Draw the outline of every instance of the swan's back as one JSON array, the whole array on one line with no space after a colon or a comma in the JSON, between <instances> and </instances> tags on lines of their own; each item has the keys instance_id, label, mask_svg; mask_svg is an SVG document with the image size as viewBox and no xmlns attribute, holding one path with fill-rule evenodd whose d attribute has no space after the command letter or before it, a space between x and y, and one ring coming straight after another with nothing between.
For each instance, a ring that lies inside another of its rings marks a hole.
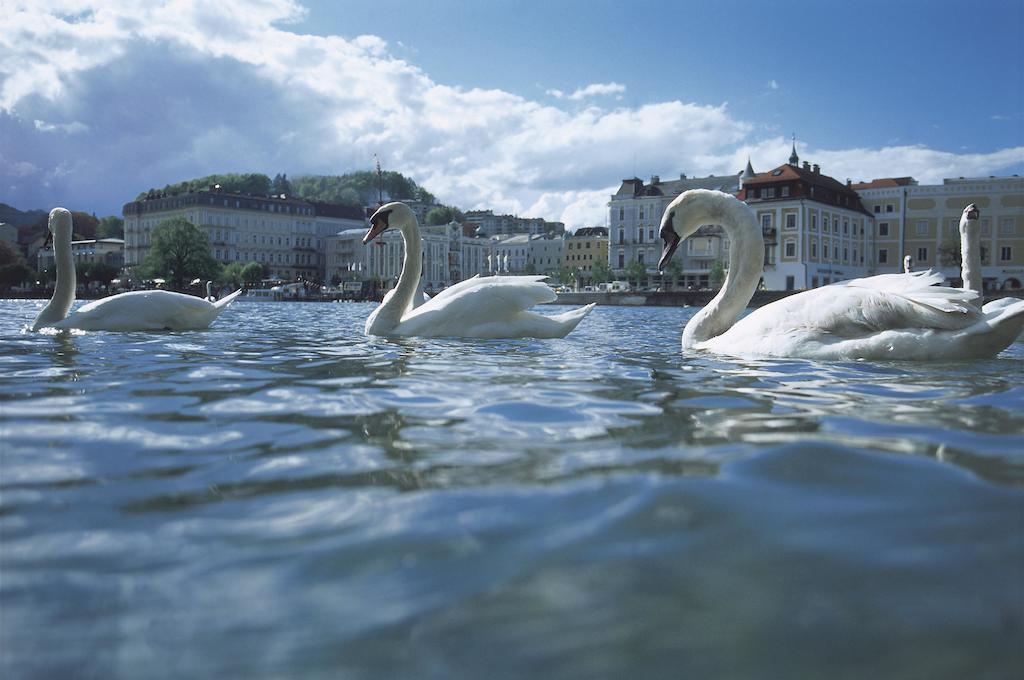
<instances>
[{"instance_id":1,"label":"swan's back","mask_svg":"<svg viewBox=\"0 0 1024 680\"><path fill-rule=\"evenodd\" d=\"M729 331L696 346L720 352L739 355L784 356L829 359L856 358L894 358L901 359L957 358L975 352L967 338L984 330L984 316L974 303L978 294L968 290L935 286L943 278L934 271L908 274L888 274L842 282L796 294L755 310L732 326Z\"/></svg>"},{"instance_id":2,"label":"swan's back","mask_svg":"<svg viewBox=\"0 0 1024 680\"><path fill-rule=\"evenodd\" d=\"M551 317L529 311L532 306L557 301L557 295L543 280L544 276L495 276L491 277L475 277L451 286L404 316L401 322L394 330L395 335L431 337L464 337L487 338L532 337L547 338L562 337L572 330L593 306Z\"/></svg>"},{"instance_id":3,"label":"swan's back","mask_svg":"<svg viewBox=\"0 0 1024 680\"><path fill-rule=\"evenodd\" d=\"M242 291L237 291L213 304L199 297L161 290L145 290L128 292L87 303L60 322L51 325L56 328L73 328L85 330L128 331L143 330L181 330L206 328Z\"/></svg>"}]
</instances>

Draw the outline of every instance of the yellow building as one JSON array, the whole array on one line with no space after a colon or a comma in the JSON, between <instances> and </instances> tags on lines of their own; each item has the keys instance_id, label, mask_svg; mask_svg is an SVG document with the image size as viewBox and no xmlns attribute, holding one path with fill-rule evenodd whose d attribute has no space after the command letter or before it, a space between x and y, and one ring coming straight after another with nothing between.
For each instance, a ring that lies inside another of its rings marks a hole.
<instances>
[{"instance_id":1,"label":"yellow building","mask_svg":"<svg viewBox=\"0 0 1024 680\"><path fill-rule=\"evenodd\" d=\"M867 210L874 216L873 233L869 234L869 247L877 274L902 271L904 257L910 256L914 269L935 269L944 273L950 285L960 285L960 265L951 258L959 259L959 223L964 208L973 202L980 210L983 284L987 290L1020 290L1024 284L1024 177L1001 177L945 179L941 185L919 185L910 177L877 179L870 182L853 185Z\"/></svg>"},{"instance_id":2,"label":"yellow building","mask_svg":"<svg viewBox=\"0 0 1024 680\"><path fill-rule=\"evenodd\" d=\"M607 227L584 227L569 235L565 239L565 246L564 267L576 275L576 280L579 285L592 285L592 272L595 262L601 262L608 263L609 252L608 231Z\"/></svg>"}]
</instances>

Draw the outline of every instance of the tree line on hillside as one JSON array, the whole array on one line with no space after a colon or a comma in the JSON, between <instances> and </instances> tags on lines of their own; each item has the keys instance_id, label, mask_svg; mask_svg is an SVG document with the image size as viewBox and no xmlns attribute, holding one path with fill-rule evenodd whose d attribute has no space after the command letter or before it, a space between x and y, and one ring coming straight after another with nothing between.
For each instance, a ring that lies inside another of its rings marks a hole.
<instances>
[{"instance_id":1,"label":"tree line on hillside","mask_svg":"<svg viewBox=\"0 0 1024 680\"><path fill-rule=\"evenodd\" d=\"M435 196L414 181L397 172L386 171L379 174L369 171L359 171L342 175L305 175L289 178L284 174L277 174L273 178L261 173L238 173L214 174L166 185L162 190L151 189L138 195L135 200L142 200L160 195L176 195L205 190L218 184L224 192L246 194L256 196L276 196L283 195L313 202L333 203L359 207L376 203L381 195L394 199L409 199L431 203L435 202Z\"/></svg>"}]
</instances>

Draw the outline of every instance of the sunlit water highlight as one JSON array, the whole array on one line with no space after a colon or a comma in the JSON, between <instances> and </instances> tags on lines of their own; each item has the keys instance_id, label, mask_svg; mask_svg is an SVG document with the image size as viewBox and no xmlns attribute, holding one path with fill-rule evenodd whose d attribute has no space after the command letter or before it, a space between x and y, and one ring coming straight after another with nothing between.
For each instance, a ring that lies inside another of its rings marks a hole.
<instances>
[{"instance_id":1,"label":"sunlit water highlight","mask_svg":"<svg viewBox=\"0 0 1024 680\"><path fill-rule=\"evenodd\" d=\"M699 677L1023 677L1024 669L1024 345L1017 343L993 360L936 364L727 360L679 351L679 335L692 309L599 307L565 340L469 341L365 338L363 304L235 303L206 332L27 334L41 301L0 301L0 677L492 678Z\"/></svg>"}]
</instances>

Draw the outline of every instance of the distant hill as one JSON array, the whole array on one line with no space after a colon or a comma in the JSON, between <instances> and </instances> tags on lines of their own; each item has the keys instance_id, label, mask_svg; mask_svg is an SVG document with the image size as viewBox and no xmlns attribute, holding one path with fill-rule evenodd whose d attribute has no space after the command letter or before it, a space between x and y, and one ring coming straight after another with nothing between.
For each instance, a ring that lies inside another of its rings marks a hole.
<instances>
[{"instance_id":1,"label":"distant hill","mask_svg":"<svg viewBox=\"0 0 1024 680\"><path fill-rule=\"evenodd\" d=\"M0 222L7 223L19 228L30 226L38 222L42 218L46 218L48 214L45 210L36 210L22 211L4 203L0 203Z\"/></svg>"},{"instance_id":2,"label":"distant hill","mask_svg":"<svg viewBox=\"0 0 1024 680\"><path fill-rule=\"evenodd\" d=\"M162 189L151 189L138 195L136 201L163 195L175 195L206 190L218 184L224 191L259 196L284 195L297 197L307 201L341 204L359 207L375 204L381 192L384 199L410 199L433 203L436 197L410 179L397 172L383 172L380 177L374 172L363 171L342 175L303 175L290 179L285 174L278 174L272 179L266 175L258 173L248 173L216 174L167 185Z\"/></svg>"}]
</instances>

